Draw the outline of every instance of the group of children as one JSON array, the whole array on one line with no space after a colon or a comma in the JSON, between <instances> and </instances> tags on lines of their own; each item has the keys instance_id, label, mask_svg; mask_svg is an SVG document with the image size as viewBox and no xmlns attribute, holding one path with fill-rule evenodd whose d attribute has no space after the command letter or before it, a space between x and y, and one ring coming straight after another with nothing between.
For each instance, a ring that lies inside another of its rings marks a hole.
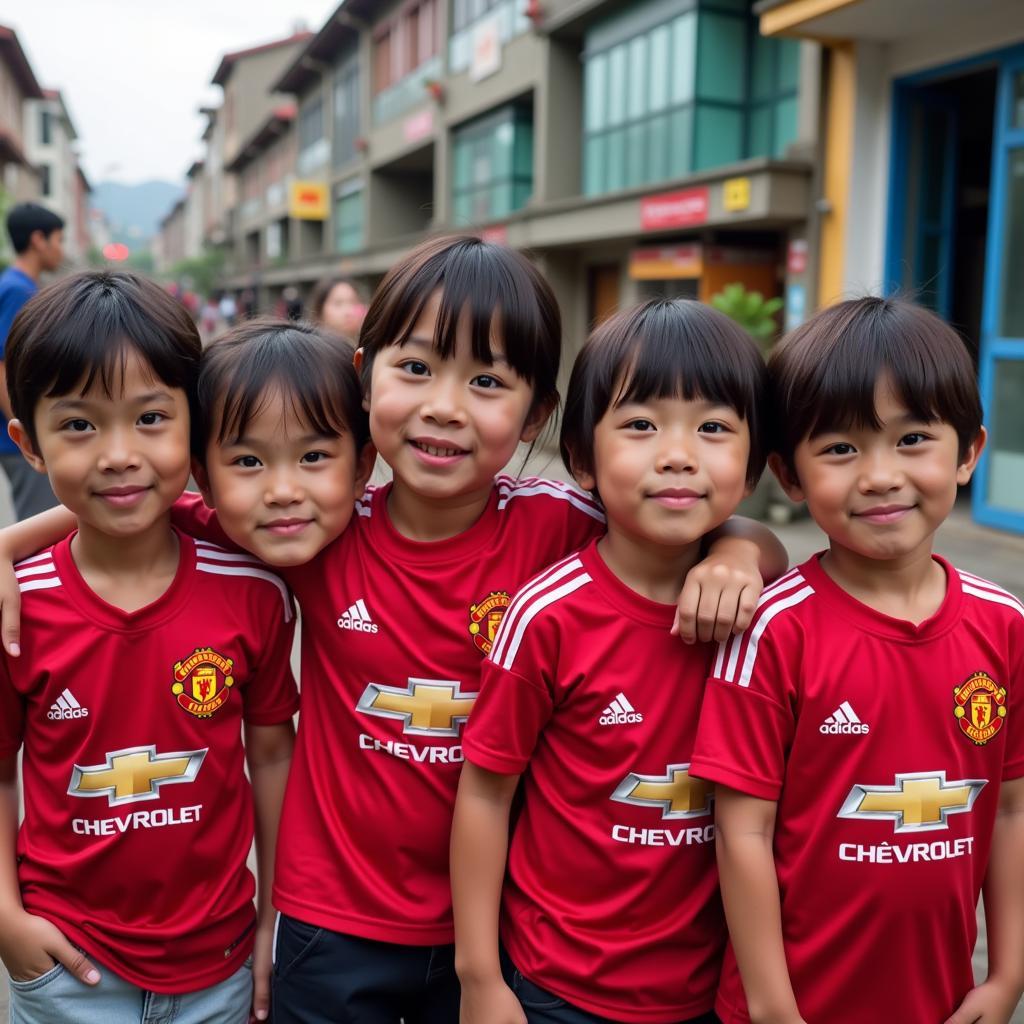
<instances>
[{"instance_id":1,"label":"group of children","mask_svg":"<svg viewBox=\"0 0 1024 1024\"><path fill-rule=\"evenodd\" d=\"M66 506L0 532L0 559L17 563L0 590L5 655L0 662L0 951L11 977L12 1021L177 1024L258 1020L384 1024L596 1024L600 1022L1006 1024L1024 987L1024 736L1015 694L1024 684L1024 604L932 554L933 538L985 445L973 366L958 336L932 314L897 300L853 300L821 312L778 345L767 369L752 339L720 313L693 302L656 300L614 316L591 334L571 373L561 425L561 455L580 487L502 473L522 445L537 442L559 404L560 315L544 277L519 253L469 237L432 239L395 265L373 297L355 351L303 324L251 320L202 351L189 317L155 285L125 273L78 274L39 293L15 321L5 355L14 440ZM779 544L765 528L732 516L766 463L829 536L829 549L788 573ZM971 973L976 901L985 890L990 976L975 988ZM295 599L302 616L300 688L289 670ZM387 486L366 487L377 454L393 473ZM23 749L25 822L18 828L18 751ZM258 884L245 866L255 836ZM183 493L191 471L202 494Z\"/></svg>"}]
</instances>

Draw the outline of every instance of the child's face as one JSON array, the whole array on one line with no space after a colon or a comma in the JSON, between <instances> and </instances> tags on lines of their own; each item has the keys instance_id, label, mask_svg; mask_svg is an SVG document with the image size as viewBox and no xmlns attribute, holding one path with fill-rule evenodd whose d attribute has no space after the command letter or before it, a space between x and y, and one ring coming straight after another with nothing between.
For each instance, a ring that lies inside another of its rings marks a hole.
<instances>
[{"instance_id":1,"label":"child's face","mask_svg":"<svg viewBox=\"0 0 1024 1024\"><path fill-rule=\"evenodd\" d=\"M599 491L610 525L646 543L678 548L692 543L728 519L748 490L746 479L750 442L749 427L733 408L700 399L661 398L609 407L594 432L594 474L578 473L576 478L585 489Z\"/></svg>"},{"instance_id":2,"label":"child's face","mask_svg":"<svg viewBox=\"0 0 1024 1024\"><path fill-rule=\"evenodd\" d=\"M440 291L431 298L405 345L387 347L377 353L372 369L368 403L371 436L377 449L399 480L417 494L434 500L467 496L490 488L494 477L512 458L520 441L532 442L543 427L548 412L531 412L533 389L504 359L501 337L491 337L492 366L474 359L469 328L465 318L458 324L455 356L444 361L432 346L440 299Z\"/></svg>"},{"instance_id":3,"label":"child's face","mask_svg":"<svg viewBox=\"0 0 1024 1024\"><path fill-rule=\"evenodd\" d=\"M304 564L343 532L352 517L355 499L361 495L372 466L373 452L369 445L358 459L351 434L319 436L300 420L279 392L274 392L247 425L244 436L221 443L214 439L207 446L205 467L196 466L196 475L207 503L216 508L219 523L232 540L270 565L286 566Z\"/></svg>"},{"instance_id":4,"label":"child's face","mask_svg":"<svg viewBox=\"0 0 1024 1024\"><path fill-rule=\"evenodd\" d=\"M35 468L48 474L55 496L83 522L112 537L129 537L145 532L165 515L188 483L190 423L188 404L184 391L164 384L135 352L128 352L122 379L114 378L115 394L107 395L98 376L88 391L41 398L34 412L39 451L34 452L20 424L15 423L11 433Z\"/></svg>"},{"instance_id":5,"label":"child's face","mask_svg":"<svg viewBox=\"0 0 1024 1024\"><path fill-rule=\"evenodd\" d=\"M332 288L325 299L321 317L324 325L347 337L354 339L358 336L360 327L367 309L360 300L352 285L342 282Z\"/></svg>"},{"instance_id":6,"label":"child's face","mask_svg":"<svg viewBox=\"0 0 1024 1024\"><path fill-rule=\"evenodd\" d=\"M881 426L878 430L868 427L832 432L804 439L794 451L795 479L774 455L771 465L793 500L806 500L812 517L833 542L864 557L880 560L903 558L931 548L933 534L953 508L958 486L968 483L984 442L984 432L961 460L957 433L949 423L916 421L885 380L876 386L875 407Z\"/></svg>"}]
</instances>

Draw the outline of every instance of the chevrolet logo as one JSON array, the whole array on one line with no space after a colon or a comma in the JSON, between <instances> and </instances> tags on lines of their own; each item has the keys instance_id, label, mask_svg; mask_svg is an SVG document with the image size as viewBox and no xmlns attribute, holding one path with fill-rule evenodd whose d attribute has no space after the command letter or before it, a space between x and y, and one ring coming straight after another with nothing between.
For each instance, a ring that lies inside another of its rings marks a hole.
<instances>
[{"instance_id":1,"label":"chevrolet logo","mask_svg":"<svg viewBox=\"0 0 1024 1024\"><path fill-rule=\"evenodd\" d=\"M463 693L459 682L410 678L405 688L370 683L356 705L357 710L369 714L403 721L403 731L408 734L458 736L472 709L477 693Z\"/></svg>"},{"instance_id":2,"label":"chevrolet logo","mask_svg":"<svg viewBox=\"0 0 1024 1024\"><path fill-rule=\"evenodd\" d=\"M194 781L209 748L195 751L157 754L155 746L141 746L108 753L104 764L89 766L74 765L68 795L86 798L107 796L110 807L133 802L159 799L161 785Z\"/></svg>"},{"instance_id":3,"label":"chevrolet logo","mask_svg":"<svg viewBox=\"0 0 1024 1024\"><path fill-rule=\"evenodd\" d=\"M896 774L894 786L874 786L854 785L838 813L839 818L893 820L895 833L947 829L949 815L969 812L987 780L961 780L947 783L944 771L934 772Z\"/></svg>"},{"instance_id":4,"label":"chevrolet logo","mask_svg":"<svg viewBox=\"0 0 1024 1024\"><path fill-rule=\"evenodd\" d=\"M664 819L694 818L706 815L710 812L713 790L711 785L690 775L688 764L668 765L665 775L643 775L631 773L620 783L610 798L619 802L638 805L660 807Z\"/></svg>"}]
</instances>

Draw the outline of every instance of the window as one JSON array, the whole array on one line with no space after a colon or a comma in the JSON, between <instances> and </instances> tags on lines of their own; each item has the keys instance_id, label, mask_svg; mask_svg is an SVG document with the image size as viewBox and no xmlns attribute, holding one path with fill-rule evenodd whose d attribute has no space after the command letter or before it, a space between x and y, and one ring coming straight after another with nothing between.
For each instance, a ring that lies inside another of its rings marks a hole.
<instances>
[{"instance_id":1,"label":"window","mask_svg":"<svg viewBox=\"0 0 1024 1024\"><path fill-rule=\"evenodd\" d=\"M467 70L472 62L473 38L481 22L496 22L501 43L503 46L517 36L530 30L530 22L525 13L526 5L525 0L454 0L453 17L448 57L450 72L457 73Z\"/></svg>"},{"instance_id":2,"label":"window","mask_svg":"<svg viewBox=\"0 0 1024 1024\"><path fill-rule=\"evenodd\" d=\"M374 74L375 92L380 93L400 82L438 52L438 21L437 0L419 0L405 6L394 19L378 31L375 41Z\"/></svg>"},{"instance_id":3,"label":"window","mask_svg":"<svg viewBox=\"0 0 1024 1024\"><path fill-rule=\"evenodd\" d=\"M47 163L39 166L41 185L41 193L43 197L49 197L52 193L52 168Z\"/></svg>"},{"instance_id":4,"label":"window","mask_svg":"<svg viewBox=\"0 0 1024 1024\"><path fill-rule=\"evenodd\" d=\"M333 104L334 120L333 145L333 164L339 166L354 158L356 154L356 142L360 134L360 110L359 69L357 60L351 59L338 67L335 72Z\"/></svg>"},{"instance_id":5,"label":"window","mask_svg":"<svg viewBox=\"0 0 1024 1024\"><path fill-rule=\"evenodd\" d=\"M533 190L533 133L532 114L529 108L510 105L456 130L453 137L454 166L453 175L454 222L462 226L500 219L523 207L528 202Z\"/></svg>"},{"instance_id":6,"label":"window","mask_svg":"<svg viewBox=\"0 0 1024 1024\"><path fill-rule=\"evenodd\" d=\"M336 193L335 206L335 247L340 254L352 254L360 251L364 245L364 228L365 216L363 183L360 178L339 185Z\"/></svg>"},{"instance_id":7,"label":"window","mask_svg":"<svg viewBox=\"0 0 1024 1024\"><path fill-rule=\"evenodd\" d=\"M317 91L316 95L302 107L299 114L298 125L299 153L297 163L297 168L300 174L307 174L320 168L327 162L328 156L327 143L324 133L324 107L322 93Z\"/></svg>"},{"instance_id":8,"label":"window","mask_svg":"<svg viewBox=\"0 0 1024 1024\"><path fill-rule=\"evenodd\" d=\"M780 156L795 136L798 77L798 42L760 38L747 5L740 0L648 0L631 5L587 31L584 53L584 143L583 192L589 195L645 186L757 155Z\"/></svg>"},{"instance_id":9,"label":"window","mask_svg":"<svg viewBox=\"0 0 1024 1024\"><path fill-rule=\"evenodd\" d=\"M42 110L40 120L40 141L42 145L50 145L52 142L52 126L53 116L51 112L47 110Z\"/></svg>"}]
</instances>

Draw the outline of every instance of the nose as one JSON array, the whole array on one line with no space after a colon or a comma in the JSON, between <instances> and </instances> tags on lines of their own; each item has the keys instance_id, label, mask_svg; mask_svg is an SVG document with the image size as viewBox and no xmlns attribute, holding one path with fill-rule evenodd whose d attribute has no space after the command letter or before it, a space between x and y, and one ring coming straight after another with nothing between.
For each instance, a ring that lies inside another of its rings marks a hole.
<instances>
[{"instance_id":1,"label":"nose","mask_svg":"<svg viewBox=\"0 0 1024 1024\"><path fill-rule=\"evenodd\" d=\"M659 473L684 472L694 473L697 468L697 458L695 449L694 438L691 432L682 427L668 427L659 430L656 468Z\"/></svg>"},{"instance_id":2,"label":"nose","mask_svg":"<svg viewBox=\"0 0 1024 1024\"><path fill-rule=\"evenodd\" d=\"M137 451L132 441L134 435L131 429L115 427L104 432L104 444L98 462L99 469L103 472L114 474L122 473L139 467L140 459Z\"/></svg>"},{"instance_id":3,"label":"nose","mask_svg":"<svg viewBox=\"0 0 1024 1024\"><path fill-rule=\"evenodd\" d=\"M301 501L304 495L301 485L289 468L282 467L270 472L267 480L264 500L267 505L276 506L283 506L293 504Z\"/></svg>"},{"instance_id":4,"label":"nose","mask_svg":"<svg viewBox=\"0 0 1024 1024\"><path fill-rule=\"evenodd\" d=\"M874 450L864 454L861 467L859 487L863 494L879 494L894 491L903 486L904 480L903 474L896 462L895 454L891 451Z\"/></svg>"},{"instance_id":5,"label":"nose","mask_svg":"<svg viewBox=\"0 0 1024 1024\"><path fill-rule=\"evenodd\" d=\"M442 425L461 424L465 419L465 413L461 400L462 389L457 375L453 373L446 373L442 371L431 378L430 385L422 396L421 415L424 420Z\"/></svg>"}]
</instances>

